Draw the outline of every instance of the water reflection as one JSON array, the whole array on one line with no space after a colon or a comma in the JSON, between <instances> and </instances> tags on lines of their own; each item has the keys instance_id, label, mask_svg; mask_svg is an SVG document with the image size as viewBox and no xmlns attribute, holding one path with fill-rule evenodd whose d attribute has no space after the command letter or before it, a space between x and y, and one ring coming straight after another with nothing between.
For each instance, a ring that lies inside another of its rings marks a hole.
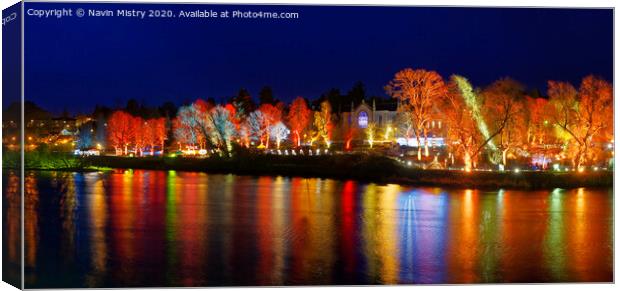
<instances>
[{"instance_id":1,"label":"water reflection","mask_svg":"<svg viewBox=\"0 0 620 291\"><path fill-rule=\"evenodd\" d=\"M272 177L254 177L166 171L119 170L105 173L34 172L26 174L25 227L27 287L203 286L248 285L447 283L500 282L554 282L611 281L613 273L612 253L613 197L611 190L581 189L525 192L504 190L492 191L416 188L319 179ZM12 193L14 177L6 176L7 193ZM8 247L8 257L15 256L18 250Z\"/></svg>"},{"instance_id":2,"label":"water reflection","mask_svg":"<svg viewBox=\"0 0 620 291\"><path fill-rule=\"evenodd\" d=\"M21 249L22 242L21 229L21 224L22 218L21 213L21 203L20 178L18 172L10 169L4 169L3 180L3 185L5 185L3 189L3 256L3 263L2 280L19 288L22 284L21 279L22 262ZM36 247L30 242L36 252Z\"/></svg>"}]
</instances>

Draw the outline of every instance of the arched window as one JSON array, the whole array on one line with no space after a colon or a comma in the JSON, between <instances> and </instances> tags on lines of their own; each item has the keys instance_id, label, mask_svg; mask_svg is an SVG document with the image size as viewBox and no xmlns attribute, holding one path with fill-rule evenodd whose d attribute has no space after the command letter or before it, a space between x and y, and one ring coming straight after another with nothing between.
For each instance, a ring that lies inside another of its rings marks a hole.
<instances>
[{"instance_id":1,"label":"arched window","mask_svg":"<svg viewBox=\"0 0 620 291\"><path fill-rule=\"evenodd\" d=\"M368 124L368 115L366 111L361 111L358 116L358 124L359 128L366 128Z\"/></svg>"}]
</instances>

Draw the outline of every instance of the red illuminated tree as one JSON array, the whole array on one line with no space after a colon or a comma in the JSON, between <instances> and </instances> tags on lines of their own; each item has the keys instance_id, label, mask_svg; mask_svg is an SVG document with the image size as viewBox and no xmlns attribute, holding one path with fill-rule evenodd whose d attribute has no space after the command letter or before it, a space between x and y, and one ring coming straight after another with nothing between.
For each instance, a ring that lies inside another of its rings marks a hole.
<instances>
[{"instance_id":1,"label":"red illuminated tree","mask_svg":"<svg viewBox=\"0 0 620 291\"><path fill-rule=\"evenodd\" d=\"M154 155L155 147L159 145L161 148L163 155L164 142L166 138L165 118L155 118L144 121L143 129L144 135L143 139L144 147L148 146L150 149L151 155Z\"/></svg>"},{"instance_id":2,"label":"red illuminated tree","mask_svg":"<svg viewBox=\"0 0 620 291\"><path fill-rule=\"evenodd\" d=\"M124 154L127 155L127 148L134 139L136 134L133 116L123 111L119 110L112 113L108 120L108 140L114 147L117 152L122 149Z\"/></svg>"},{"instance_id":3,"label":"red illuminated tree","mask_svg":"<svg viewBox=\"0 0 620 291\"><path fill-rule=\"evenodd\" d=\"M164 155L164 143L167 138L166 119L162 117L161 118L151 119L149 122L150 126L152 129L153 138L152 140L153 144L151 146L152 152L155 145L159 145L161 150L161 154Z\"/></svg>"},{"instance_id":4,"label":"red illuminated tree","mask_svg":"<svg viewBox=\"0 0 620 291\"><path fill-rule=\"evenodd\" d=\"M258 110L263 114L262 124L264 131L262 130L264 136L261 139L261 144L264 140L264 144L266 148L269 148L270 132L271 126L272 126L281 121L282 114L282 110L283 104L274 105L266 103L261 105Z\"/></svg>"},{"instance_id":5,"label":"red illuminated tree","mask_svg":"<svg viewBox=\"0 0 620 291\"><path fill-rule=\"evenodd\" d=\"M308 107L305 99L301 97L296 97L293 101L290 106L289 112L287 117L289 125L293 134L294 139L294 143L298 148L301 144L301 136L303 132L308 126L310 122L312 112Z\"/></svg>"},{"instance_id":6,"label":"red illuminated tree","mask_svg":"<svg viewBox=\"0 0 620 291\"><path fill-rule=\"evenodd\" d=\"M134 132L135 132L133 142L135 152L138 156L142 156L143 151L145 146L149 145L152 142L150 141L151 137L150 131L148 125L141 117L133 117L133 121L132 124Z\"/></svg>"}]
</instances>

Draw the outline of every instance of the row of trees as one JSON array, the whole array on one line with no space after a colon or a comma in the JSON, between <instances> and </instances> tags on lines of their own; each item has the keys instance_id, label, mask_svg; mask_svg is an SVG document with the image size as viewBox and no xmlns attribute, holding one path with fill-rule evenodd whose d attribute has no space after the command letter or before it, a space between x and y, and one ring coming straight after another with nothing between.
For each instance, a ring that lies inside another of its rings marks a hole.
<instances>
[{"instance_id":1,"label":"row of trees","mask_svg":"<svg viewBox=\"0 0 620 291\"><path fill-rule=\"evenodd\" d=\"M506 165L509 157L531 157L535 155L569 159L576 168L601 161L601 145L612 140L613 131L612 86L602 79L592 76L584 77L578 89L566 82L549 81L547 97L528 94L523 85L509 78L501 79L484 88L474 88L465 77L454 75L445 81L437 72L408 68L398 72L385 88L387 93L398 102L398 116L391 135L417 139L419 146L417 150L418 158L429 155L428 139L432 120L442 120L446 130L444 137L450 158L460 160L468 169L475 168L479 162ZM262 89L259 105L254 104L247 91L243 90L226 104L218 105L212 100L197 100L174 110L173 106L160 107L159 112L165 112L166 117L149 117L141 112L149 112L134 104L123 111L115 111L109 116L106 128L109 144L126 155L131 147L138 153L163 145L168 135L177 143L202 148L217 148L230 152L234 143L247 147L254 145L260 148L280 147L281 142L290 138L293 146L301 146L303 142L331 145L334 125L342 108L332 112L333 104L343 108L343 100L352 103L346 111L351 110L357 99L364 98L363 86L359 84L344 97L335 91L311 103L301 97L295 98L288 106L274 98L270 89ZM380 135L374 122L369 122L364 132L371 148L374 138ZM353 129L342 133L346 148L350 149ZM386 127L385 136L386 141L390 133Z\"/></svg>"},{"instance_id":2,"label":"row of trees","mask_svg":"<svg viewBox=\"0 0 620 291\"><path fill-rule=\"evenodd\" d=\"M612 86L602 79L592 76L584 77L578 90L567 82L548 81L548 98L526 95L523 85L509 78L503 78L483 89L474 89L465 77L453 75L447 83L437 72L420 69L415 70L409 68L396 73L395 77L386 87L386 91L400 102L399 109L404 117L405 135L411 134L417 138L420 145L421 136L426 138L431 119L443 119L448 127L446 141L449 149L454 156L461 158L466 169L474 168L482 156L486 155L491 163L506 165L508 155L521 156L530 156L537 154L549 157L554 150L560 149L558 156L566 156L577 169L597 162L604 144L613 140L613 107ZM422 147L418 147L418 159L422 154ZM428 144L424 144L425 152L428 156Z\"/></svg>"},{"instance_id":3,"label":"row of trees","mask_svg":"<svg viewBox=\"0 0 620 291\"><path fill-rule=\"evenodd\" d=\"M191 104L180 107L176 117L172 122L173 134L176 141L186 145L197 146L201 148L212 147L224 149L229 152L232 148L232 142L236 141L247 148L253 143L258 144L258 148L270 148L275 143L276 147L280 147L281 142L291 134L294 146L300 146L304 137L310 135L312 141L319 140L330 146L332 124L331 117L331 108L328 102L322 102L320 111L314 112L310 109L305 99L301 97L296 97L288 108L281 101L274 104L264 103L254 110L248 112L241 102L235 102L223 105L219 105L199 99ZM306 132L313 121L314 128L310 132Z\"/></svg>"},{"instance_id":4,"label":"row of trees","mask_svg":"<svg viewBox=\"0 0 620 291\"><path fill-rule=\"evenodd\" d=\"M114 147L117 154L122 153L127 155L132 147L135 153L142 156L144 152L148 150L153 155L157 146L163 153L164 149L164 143L167 138L166 122L164 118L160 118L144 119L138 116L134 116L122 110L119 110L112 113L107 122L107 128L109 144Z\"/></svg>"}]
</instances>

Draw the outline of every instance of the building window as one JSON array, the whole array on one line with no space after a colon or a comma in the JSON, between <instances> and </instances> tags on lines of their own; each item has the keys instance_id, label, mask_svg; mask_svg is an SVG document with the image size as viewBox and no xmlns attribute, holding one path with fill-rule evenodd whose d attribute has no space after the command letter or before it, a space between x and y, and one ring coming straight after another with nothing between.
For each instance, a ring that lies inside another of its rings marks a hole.
<instances>
[{"instance_id":1,"label":"building window","mask_svg":"<svg viewBox=\"0 0 620 291\"><path fill-rule=\"evenodd\" d=\"M358 116L358 126L361 128L366 128L368 124L368 116L367 112L363 111L361 111Z\"/></svg>"}]
</instances>

